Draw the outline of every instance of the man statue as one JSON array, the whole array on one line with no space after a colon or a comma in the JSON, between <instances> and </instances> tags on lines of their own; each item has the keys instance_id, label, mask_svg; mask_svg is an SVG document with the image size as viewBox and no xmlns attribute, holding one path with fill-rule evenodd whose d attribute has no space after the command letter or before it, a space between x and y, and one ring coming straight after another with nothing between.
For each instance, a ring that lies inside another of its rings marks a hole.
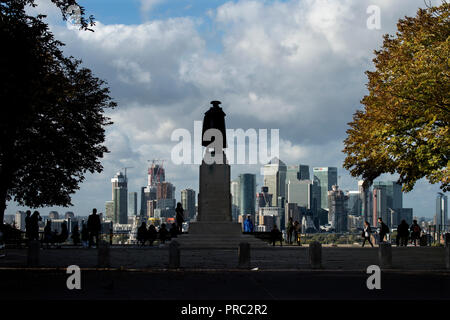
<instances>
[{"instance_id":1,"label":"man statue","mask_svg":"<svg viewBox=\"0 0 450 320\"><path fill-rule=\"evenodd\" d=\"M226 140L225 117L226 114L223 111L221 107L219 107L220 101L211 101L212 107L206 112L203 120L202 141L202 146L206 147L213 143L216 138L212 137L211 142L203 139L205 132L209 129L218 129L221 133L223 138L223 142L222 147L225 148L227 147Z\"/></svg>"}]
</instances>

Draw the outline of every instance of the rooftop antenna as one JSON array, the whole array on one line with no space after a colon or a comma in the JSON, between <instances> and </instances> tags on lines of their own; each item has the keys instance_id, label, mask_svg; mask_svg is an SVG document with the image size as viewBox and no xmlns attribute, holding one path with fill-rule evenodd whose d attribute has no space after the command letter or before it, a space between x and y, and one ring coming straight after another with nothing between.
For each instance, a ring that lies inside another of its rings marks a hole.
<instances>
[{"instance_id":1,"label":"rooftop antenna","mask_svg":"<svg viewBox=\"0 0 450 320\"><path fill-rule=\"evenodd\" d=\"M124 169L125 180L127 177L127 169L131 168L135 168L133 167L123 167L120 169Z\"/></svg>"}]
</instances>

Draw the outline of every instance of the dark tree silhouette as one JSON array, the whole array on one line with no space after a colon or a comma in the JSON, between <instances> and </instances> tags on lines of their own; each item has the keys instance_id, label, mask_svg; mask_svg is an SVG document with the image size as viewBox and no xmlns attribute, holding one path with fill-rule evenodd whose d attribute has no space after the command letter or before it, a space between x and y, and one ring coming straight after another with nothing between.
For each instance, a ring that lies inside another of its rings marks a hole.
<instances>
[{"instance_id":1,"label":"dark tree silhouette","mask_svg":"<svg viewBox=\"0 0 450 320\"><path fill-rule=\"evenodd\" d=\"M83 181L87 172L101 172L103 168L99 160L107 150L102 144L105 138L104 127L112 122L104 114L105 109L115 107L105 82L93 76L89 69L81 67L81 61L63 55L61 49L62 43L54 39L41 15L35 17L27 15L24 8L34 5L34 1L29 0L17 1L6 1L0 0L0 38L2 42L0 53L0 195L0 220L2 224L7 201L14 200L21 205L36 207L51 205L71 206L71 196L78 188L79 183ZM61 9L63 19L68 19L65 10L76 1L52 1ZM84 18L84 9L81 8L82 19L79 27L87 31L93 24L93 17Z\"/></svg>"}]
</instances>

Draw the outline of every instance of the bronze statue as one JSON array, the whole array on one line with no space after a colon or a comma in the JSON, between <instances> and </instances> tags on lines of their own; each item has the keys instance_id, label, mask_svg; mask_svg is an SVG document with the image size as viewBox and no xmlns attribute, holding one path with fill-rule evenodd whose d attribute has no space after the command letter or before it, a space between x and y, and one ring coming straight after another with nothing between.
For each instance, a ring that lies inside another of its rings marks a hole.
<instances>
[{"instance_id":1,"label":"bronze statue","mask_svg":"<svg viewBox=\"0 0 450 320\"><path fill-rule=\"evenodd\" d=\"M206 112L203 120L202 141L202 146L206 147L212 143L216 139L213 137L211 141L207 141L203 140L205 132L209 129L215 129L219 130L222 134L223 138L223 148L227 147L226 139L225 116L226 115L223 111L221 107L219 107L220 101L211 101L212 107Z\"/></svg>"}]
</instances>

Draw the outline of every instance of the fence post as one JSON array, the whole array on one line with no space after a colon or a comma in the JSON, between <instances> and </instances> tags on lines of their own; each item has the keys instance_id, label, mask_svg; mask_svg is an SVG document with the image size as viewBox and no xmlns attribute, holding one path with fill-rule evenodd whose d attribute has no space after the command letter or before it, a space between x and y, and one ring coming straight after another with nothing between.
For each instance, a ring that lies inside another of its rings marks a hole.
<instances>
[{"instance_id":1,"label":"fence post","mask_svg":"<svg viewBox=\"0 0 450 320\"><path fill-rule=\"evenodd\" d=\"M239 244L238 255L238 267L241 268L250 268L251 261L250 248L250 244L247 242L242 242Z\"/></svg>"},{"instance_id":2,"label":"fence post","mask_svg":"<svg viewBox=\"0 0 450 320\"><path fill-rule=\"evenodd\" d=\"M390 243L380 243L378 252L379 260L380 267L385 268L391 268L392 266L392 248Z\"/></svg>"},{"instance_id":3,"label":"fence post","mask_svg":"<svg viewBox=\"0 0 450 320\"><path fill-rule=\"evenodd\" d=\"M316 241L309 244L308 254L309 256L309 262L312 269L317 269L322 267L322 247L320 243Z\"/></svg>"},{"instance_id":4,"label":"fence post","mask_svg":"<svg viewBox=\"0 0 450 320\"><path fill-rule=\"evenodd\" d=\"M102 268L106 268L110 267L110 247L107 241L99 241L98 246L98 267Z\"/></svg>"},{"instance_id":5,"label":"fence post","mask_svg":"<svg viewBox=\"0 0 450 320\"><path fill-rule=\"evenodd\" d=\"M29 241L27 252L27 265L30 267L35 267L39 266L40 262L40 242L36 240L32 240L34 241Z\"/></svg>"},{"instance_id":6,"label":"fence post","mask_svg":"<svg viewBox=\"0 0 450 320\"><path fill-rule=\"evenodd\" d=\"M169 268L179 268L180 266L180 247L179 249L180 244L175 240L172 240L169 245Z\"/></svg>"}]
</instances>

